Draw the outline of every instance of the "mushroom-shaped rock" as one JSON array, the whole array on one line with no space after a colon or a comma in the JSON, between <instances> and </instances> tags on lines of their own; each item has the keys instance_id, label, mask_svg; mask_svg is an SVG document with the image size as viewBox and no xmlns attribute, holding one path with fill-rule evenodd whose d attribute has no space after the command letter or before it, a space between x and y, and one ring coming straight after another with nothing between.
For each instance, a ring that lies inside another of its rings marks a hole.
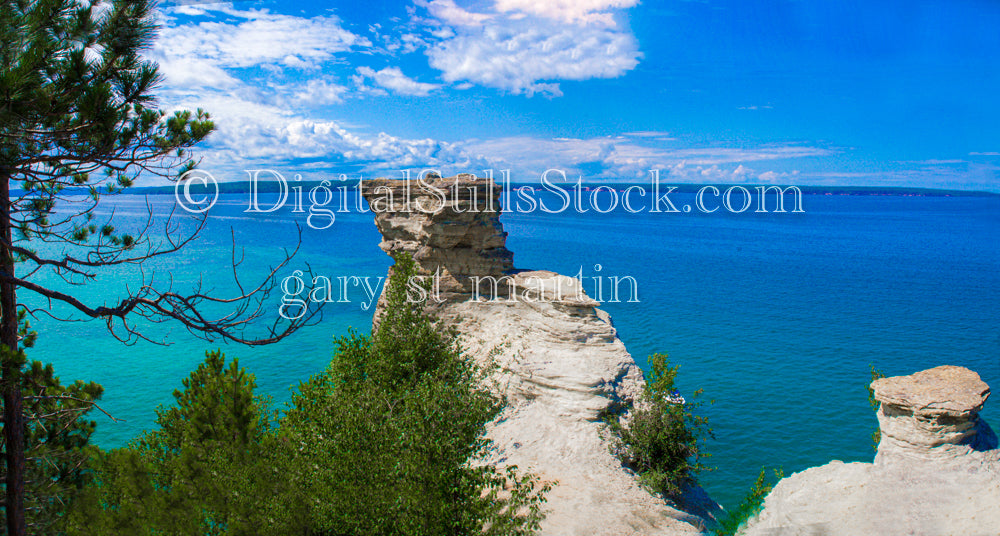
<instances>
[{"instance_id":1,"label":"mushroom-shaped rock","mask_svg":"<svg viewBox=\"0 0 1000 536\"><path fill-rule=\"evenodd\" d=\"M874 463L845 463L836 461L796 473L780 481L765 499L763 511L741 532L743 536L802 535L809 534L874 534L888 536L936 536L946 534L988 536L997 535L1000 525L1000 452L996 448L996 436L978 415L989 395L989 387L976 373L963 367L942 366L908 375L878 379L871 383L874 397L882 403L878 415L882 438Z\"/></svg>"},{"instance_id":2,"label":"mushroom-shaped rock","mask_svg":"<svg viewBox=\"0 0 1000 536\"><path fill-rule=\"evenodd\" d=\"M991 393L989 387L974 371L959 366L940 366L909 375L877 379L870 384L875 397L881 404L878 416L882 437L876 463L898 454L920 457L951 457L964 454L971 448L990 447L983 442L993 442L988 433L979 434L981 427L978 414Z\"/></svg>"}]
</instances>

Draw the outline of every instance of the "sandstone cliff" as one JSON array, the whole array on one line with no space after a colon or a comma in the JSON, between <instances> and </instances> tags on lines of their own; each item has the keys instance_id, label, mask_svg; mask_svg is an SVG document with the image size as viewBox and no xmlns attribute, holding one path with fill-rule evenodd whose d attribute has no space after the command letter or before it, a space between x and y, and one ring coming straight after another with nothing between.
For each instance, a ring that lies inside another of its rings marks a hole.
<instances>
[{"instance_id":1,"label":"sandstone cliff","mask_svg":"<svg viewBox=\"0 0 1000 536\"><path fill-rule=\"evenodd\" d=\"M742 533L748 536L823 535L925 535L929 536L962 535L997 536L1000 532L1000 455L995 434L978 415L991 391L975 372L959 367L943 366L906 376L878 379L871 384L874 394L881 404L878 414L881 437L874 463L845 463L837 461L797 473L779 482L765 499L764 510Z\"/></svg>"},{"instance_id":2,"label":"sandstone cliff","mask_svg":"<svg viewBox=\"0 0 1000 536\"><path fill-rule=\"evenodd\" d=\"M550 272L513 270L513 254L505 248L506 236L499 221L499 188L490 181L468 177L429 180L424 188L415 181L376 180L366 183L363 194L372 207L385 252L405 251L412 254L423 274L438 274L436 314L458 328L469 354L482 361L494 360L500 366L495 378L511 405L488 432L498 448L490 463L516 465L558 485L550 493L542 533L549 536L697 534L706 522L695 514L686 513L641 489L634 475L622 467L601 435L600 414L611 405L633 400L643 390L643 374L617 335L607 314L583 292L578 280ZM706 512L718 508L699 490L692 490L685 506L688 511ZM496 288L489 279L476 286L476 277L498 277Z\"/></svg>"}]
</instances>

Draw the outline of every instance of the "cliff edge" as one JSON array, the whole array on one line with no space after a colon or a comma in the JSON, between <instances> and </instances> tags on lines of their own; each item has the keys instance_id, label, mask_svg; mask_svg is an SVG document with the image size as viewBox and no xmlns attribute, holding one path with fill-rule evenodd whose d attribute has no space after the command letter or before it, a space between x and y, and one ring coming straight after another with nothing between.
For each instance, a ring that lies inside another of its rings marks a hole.
<instances>
[{"instance_id":1,"label":"cliff edge","mask_svg":"<svg viewBox=\"0 0 1000 536\"><path fill-rule=\"evenodd\" d=\"M489 180L462 176L415 181L376 179L365 184L363 194L375 214L375 221L383 238L380 247L388 253L411 252L421 274L435 277L429 305L442 321L457 328L468 354L483 363L496 363L495 387L505 394L510 405L488 431L497 448L490 462L501 466L513 464L558 485L549 493L542 535L603 536L699 534L707 520L689 511L705 514L719 508L699 489L690 490L683 510L641 489L636 478L609 452L609 444L601 435L601 415L613 405L628 403L641 394L644 384L642 373L618 336L607 314L583 292L578 280L551 272L514 270L512 253L505 247L506 235L499 220L500 186Z\"/></svg>"},{"instance_id":2,"label":"cliff edge","mask_svg":"<svg viewBox=\"0 0 1000 536\"><path fill-rule=\"evenodd\" d=\"M942 366L909 375L878 379L870 385L880 404L878 415L881 437L874 463L845 463L837 461L797 473L779 482L765 499L763 512L740 533L750 536L835 535L994 536L1000 533L1000 452L997 448L997 436L978 415L990 393L990 389L975 372L962 367Z\"/></svg>"}]
</instances>

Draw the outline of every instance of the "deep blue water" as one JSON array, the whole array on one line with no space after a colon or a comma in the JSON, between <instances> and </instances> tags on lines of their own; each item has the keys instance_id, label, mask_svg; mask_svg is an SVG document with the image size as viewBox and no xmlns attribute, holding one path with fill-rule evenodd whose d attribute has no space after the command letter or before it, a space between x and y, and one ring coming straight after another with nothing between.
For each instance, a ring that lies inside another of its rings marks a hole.
<instances>
[{"instance_id":1,"label":"deep blue water","mask_svg":"<svg viewBox=\"0 0 1000 536\"><path fill-rule=\"evenodd\" d=\"M680 366L679 385L686 394L701 387L714 404L705 407L716 437L707 444L716 470L701 476L706 489L720 502L731 506L747 491L762 465L782 466L787 474L832 460L871 460L870 434L876 424L866 393L870 363L895 376L946 363L974 368L995 389L1000 380L1000 198L972 197L831 196L809 195L804 198L805 213L761 214L640 213L509 213L502 216L518 268L545 269L586 276L633 276L638 283L640 303L605 303L624 342L641 366L649 353L664 352ZM156 405L171 402L173 389L202 359L205 351L221 345L198 340L176 325L149 326L145 332L172 345L120 345L100 323L60 323L40 316L34 323L42 336L29 357L54 363L61 378L95 380L106 387L103 407L126 422L100 421L96 442L105 447L119 446L152 423ZM301 214L244 215L246 196L224 195L200 239L180 253L156 260L157 279L169 275L177 289L201 280L221 292L229 290L230 231L247 258L241 270L248 280L261 277L296 241L295 221L305 225ZM321 324L304 329L277 345L252 348L221 344L222 348L256 374L259 388L281 405L294 384L323 369L331 355L333 337L353 328L369 331L371 312L361 309L364 291L351 287L350 303L330 303ZM377 246L380 239L369 214L341 213L330 230L304 230L301 249L284 276L307 261L316 274L383 277L390 260ZM125 268L75 290L91 301L113 298L112 288L136 280L136 270ZM114 207L119 227L144 221L144 199L125 195L106 204L104 214ZM151 197L156 213L166 213L173 198ZM983 411L988 421L1000 424L1000 402ZM585 280L585 288L594 295L593 279Z\"/></svg>"}]
</instances>

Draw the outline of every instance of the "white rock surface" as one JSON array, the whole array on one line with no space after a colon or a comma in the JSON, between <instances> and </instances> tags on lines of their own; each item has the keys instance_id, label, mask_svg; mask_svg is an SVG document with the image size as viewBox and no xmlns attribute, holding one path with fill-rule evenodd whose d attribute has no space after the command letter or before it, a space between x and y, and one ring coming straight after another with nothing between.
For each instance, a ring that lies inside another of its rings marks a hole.
<instances>
[{"instance_id":1,"label":"white rock surface","mask_svg":"<svg viewBox=\"0 0 1000 536\"><path fill-rule=\"evenodd\" d=\"M595 535L640 535L699 534L705 521L666 504L663 500L649 494L609 451L609 443L601 437L601 413L613 402L631 399L642 393L643 375L621 342L606 315L588 298L573 300L579 289L577 280L549 272L527 272L516 275L517 288L559 282L567 295L555 301L465 302L449 305L443 313L453 317L471 354L482 360L493 359L502 370L497 377L511 404L504 414L492 427L489 434L499 448L492 463L513 464L537 474L544 480L559 482L549 495L548 512L541 534L574 536Z\"/></svg>"},{"instance_id":2,"label":"white rock surface","mask_svg":"<svg viewBox=\"0 0 1000 536\"><path fill-rule=\"evenodd\" d=\"M434 310L442 320L457 327L468 353L483 363L496 363L495 388L507 395L510 406L488 431L498 450L489 462L501 466L513 464L558 485L549 493L542 533L547 536L619 536L699 534L706 523L702 517L682 511L643 490L636 479L609 450L609 442L601 437L601 414L611 406L632 400L644 390L643 374L616 334L608 316L583 292L578 280L550 272L512 271L512 255L504 246L506 236L495 213L482 208L496 208L500 188L483 188L484 179L436 179L432 185L445 191L465 192L459 200L448 197L450 207L432 215L418 209L418 203L428 203L426 190L400 181L372 181L364 194L373 207L389 205L376 199L393 193L398 205L395 210L376 210L376 223L383 235L382 247L386 252L405 251L412 253L422 274L443 273L442 302ZM496 300L471 301L469 276L511 276L502 283ZM691 489L685 499L684 509L704 515L719 508L699 489ZM410 200L400 204L407 191Z\"/></svg>"},{"instance_id":3,"label":"white rock surface","mask_svg":"<svg viewBox=\"0 0 1000 536\"><path fill-rule=\"evenodd\" d=\"M837 461L797 473L779 482L765 500L763 512L741 533L747 536L846 535L941 535L997 536L1000 532L1000 453L994 433L977 415L989 395L989 387L972 371L959 367L944 366L910 375L876 380L872 385L876 398L880 400L879 420L882 437L874 463L845 463Z\"/></svg>"}]
</instances>

